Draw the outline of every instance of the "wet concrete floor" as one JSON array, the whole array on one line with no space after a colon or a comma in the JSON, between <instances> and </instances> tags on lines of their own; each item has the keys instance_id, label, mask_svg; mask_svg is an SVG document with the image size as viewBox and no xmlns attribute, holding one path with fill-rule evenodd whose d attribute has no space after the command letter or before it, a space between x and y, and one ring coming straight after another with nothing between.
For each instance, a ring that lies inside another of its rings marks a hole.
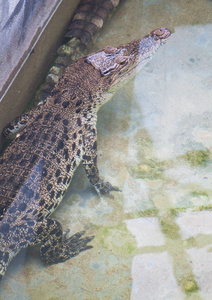
<instances>
[{"instance_id":1,"label":"wet concrete floor","mask_svg":"<svg viewBox=\"0 0 212 300\"><path fill-rule=\"evenodd\" d=\"M45 266L39 258L39 249L35 247L20 253L10 266L1 286L1 299L130 299L134 300L159 299L211 299L212 295L212 171L212 120L211 116L212 76L212 48L211 33L212 1L195 1L138 0L132 1L125 0L105 27L94 48L98 49L110 45L116 46L144 35L156 28L162 26L170 28L174 33L170 39L136 77L115 94L113 99L100 109L98 117L98 162L101 175L114 185L122 189L121 193L113 193L114 199L106 198L100 199L88 181L82 167L79 168L62 203L53 216L62 223L64 228L71 228L71 234L87 228L86 235L94 234L95 238L92 242L93 248L62 264Z\"/></svg>"}]
</instances>

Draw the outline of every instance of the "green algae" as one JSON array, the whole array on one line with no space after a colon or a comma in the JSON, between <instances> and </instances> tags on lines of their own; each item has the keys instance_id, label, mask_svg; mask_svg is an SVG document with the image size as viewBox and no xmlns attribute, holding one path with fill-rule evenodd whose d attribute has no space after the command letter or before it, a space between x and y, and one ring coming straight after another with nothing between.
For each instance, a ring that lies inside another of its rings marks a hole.
<instances>
[{"instance_id":1,"label":"green algae","mask_svg":"<svg viewBox=\"0 0 212 300\"><path fill-rule=\"evenodd\" d=\"M135 135L134 134L135 145L137 152L137 164L136 164L129 166L129 169L131 173L134 178L140 178L152 180L165 179L164 171L171 165L172 165L172 161L167 160L160 160L154 157L153 146L152 141L147 131L143 128L138 130L137 131Z\"/></svg>"},{"instance_id":2,"label":"green algae","mask_svg":"<svg viewBox=\"0 0 212 300\"><path fill-rule=\"evenodd\" d=\"M190 164L190 165L194 167L197 166L205 166L208 161L210 157L210 153L209 149L205 148L205 149L198 150L194 150L190 151L185 154L180 156L179 158L184 160Z\"/></svg>"},{"instance_id":3,"label":"green algae","mask_svg":"<svg viewBox=\"0 0 212 300\"><path fill-rule=\"evenodd\" d=\"M179 231L180 231L179 226L176 224L175 219L176 215L176 211L172 209L162 216L158 218L160 218L160 224L163 232L166 238L166 246L168 251L171 255L173 259L173 264L174 268L175 276L179 284L187 295L190 295L198 291L199 289L194 277L191 266L189 264L189 259L185 251L185 247L191 247L195 245L195 239L187 239L186 241L182 241Z\"/></svg>"},{"instance_id":4,"label":"green algae","mask_svg":"<svg viewBox=\"0 0 212 300\"><path fill-rule=\"evenodd\" d=\"M172 217L176 217L178 215L178 211L176 210L177 209L171 208L169 212L169 213Z\"/></svg>"},{"instance_id":5,"label":"green algae","mask_svg":"<svg viewBox=\"0 0 212 300\"><path fill-rule=\"evenodd\" d=\"M138 218L153 217L157 217L158 215L158 209L154 208L150 209L148 209L134 212L126 213L123 214L123 218L126 220Z\"/></svg>"},{"instance_id":6,"label":"green algae","mask_svg":"<svg viewBox=\"0 0 212 300\"><path fill-rule=\"evenodd\" d=\"M212 209L212 204L207 205L209 206L202 205L198 207L200 208L197 210L202 211L206 211L204 210L211 211Z\"/></svg>"},{"instance_id":7,"label":"green algae","mask_svg":"<svg viewBox=\"0 0 212 300\"><path fill-rule=\"evenodd\" d=\"M201 196L209 198L207 197L209 197L207 193L203 191L192 191L190 194L194 197L201 197Z\"/></svg>"},{"instance_id":8,"label":"green algae","mask_svg":"<svg viewBox=\"0 0 212 300\"><path fill-rule=\"evenodd\" d=\"M164 163L156 160L150 159L149 160L143 161L140 163L131 167L131 170L134 176L134 177L138 178L151 179L149 180L159 179L163 179L164 177L163 170L164 172Z\"/></svg>"},{"instance_id":9,"label":"green algae","mask_svg":"<svg viewBox=\"0 0 212 300\"><path fill-rule=\"evenodd\" d=\"M197 243L195 238L194 237L191 237L187 238L184 242L185 247L187 248L191 248L196 247Z\"/></svg>"},{"instance_id":10,"label":"green algae","mask_svg":"<svg viewBox=\"0 0 212 300\"><path fill-rule=\"evenodd\" d=\"M198 211L202 210L202 207L206 207L211 205L210 200L210 195L209 197L210 191L205 192L207 191L202 190L203 189L201 186L201 190L198 189L199 187L197 186L197 190L190 191L186 193L179 198L177 202L178 207L186 209L194 209Z\"/></svg>"},{"instance_id":11,"label":"green algae","mask_svg":"<svg viewBox=\"0 0 212 300\"><path fill-rule=\"evenodd\" d=\"M61 46L60 46L57 53L59 54L57 55L69 55L73 53L73 48L70 46L66 44L65 44Z\"/></svg>"},{"instance_id":12,"label":"green algae","mask_svg":"<svg viewBox=\"0 0 212 300\"><path fill-rule=\"evenodd\" d=\"M158 215L158 209L154 208L156 209L148 209L144 211L140 211L137 213L137 217L154 217Z\"/></svg>"},{"instance_id":13,"label":"green algae","mask_svg":"<svg viewBox=\"0 0 212 300\"><path fill-rule=\"evenodd\" d=\"M95 234L96 241L103 247L106 248L112 252L122 256L130 255L137 249L135 240L131 233L128 230L124 222L116 226L112 227L105 227L98 230Z\"/></svg>"},{"instance_id":14,"label":"green algae","mask_svg":"<svg viewBox=\"0 0 212 300\"><path fill-rule=\"evenodd\" d=\"M212 235L210 234L198 234L194 236L195 242L195 247L201 248L209 246L212 244ZM209 252L209 248L207 251Z\"/></svg>"},{"instance_id":15,"label":"green algae","mask_svg":"<svg viewBox=\"0 0 212 300\"><path fill-rule=\"evenodd\" d=\"M172 221L171 221L168 219L162 219L160 222L162 229L163 233L168 237L172 239L179 239L179 229L177 225Z\"/></svg>"},{"instance_id":16,"label":"green algae","mask_svg":"<svg viewBox=\"0 0 212 300\"><path fill-rule=\"evenodd\" d=\"M172 239L170 240L180 239L179 228L180 227L176 224L175 219L176 215L176 211L173 209L172 209L168 211L164 214L165 215L159 216L160 223L162 230L162 231L166 237Z\"/></svg>"},{"instance_id":17,"label":"green algae","mask_svg":"<svg viewBox=\"0 0 212 300\"><path fill-rule=\"evenodd\" d=\"M185 280L182 280L182 285L187 295L188 294L198 292L199 288L194 278L193 277L193 276L189 277L183 279Z\"/></svg>"}]
</instances>

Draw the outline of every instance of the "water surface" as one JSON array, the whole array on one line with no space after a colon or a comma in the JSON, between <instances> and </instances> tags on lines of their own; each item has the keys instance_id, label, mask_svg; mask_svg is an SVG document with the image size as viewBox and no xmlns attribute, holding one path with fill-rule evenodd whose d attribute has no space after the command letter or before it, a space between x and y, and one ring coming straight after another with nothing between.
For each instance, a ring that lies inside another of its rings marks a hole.
<instances>
[{"instance_id":1,"label":"water surface","mask_svg":"<svg viewBox=\"0 0 212 300\"><path fill-rule=\"evenodd\" d=\"M62 264L45 266L39 258L39 249L35 247L23 252L12 262L2 283L1 292L2 299L130 299L134 300L159 299L211 299L212 295L212 174L211 154L212 146L212 110L211 106L212 92L212 51L211 30L212 2L207 0L183 1L168 1L164 0L152 1L127 0L122 2L114 15L105 27L93 49L97 49L110 45L115 46L140 37L161 26L170 28L175 33L136 77L116 94L112 100L100 109L98 117L98 161L101 175L114 185L122 189L121 193L113 193L114 199L106 198L100 199L88 181L82 166L76 173L69 190L62 203L53 216L62 223L64 228L70 228L71 234L87 228L86 234L95 234L95 239L91 242L94 248Z\"/></svg>"}]
</instances>

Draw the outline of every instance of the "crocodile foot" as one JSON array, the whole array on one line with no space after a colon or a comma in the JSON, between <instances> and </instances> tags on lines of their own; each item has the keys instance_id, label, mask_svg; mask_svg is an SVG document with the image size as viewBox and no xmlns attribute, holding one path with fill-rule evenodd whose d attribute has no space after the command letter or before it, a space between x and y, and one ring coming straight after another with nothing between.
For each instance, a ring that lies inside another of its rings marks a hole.
<instances>
[{"instance_id":1,"label":"crocodile foot","mask_svg":"<svg viewBox=\"0 0 212 300\"><path fill-rule=\"evenodd\" d=\"M116 191L121 192L121 190L117 187L112 185L108 182L104 182L103 180L99 180L101 181L95 186L97 191L101 196L105 195L110 198L114 198L113 197L110 192L112 191Z\"/></svg>"},{"instance_id":2,"label":"crocodile foot","mask_svg":"<svg viewBox=\"0 0 212 300\"><path fill-rule=\"evenodd\" d=\"M60 224L56 221L51 219L47 219L42 222L41 226L38 230L38 232L41 232L40 236L43 240L40 249L41 258L48 264L63 262L77 255L81 252L92 248L93 246L87 245L95 236L82 237L86 231L79 232L68 238L67 236L69 232L69 229L62 233L62 228ZM38 237L37 240L38 242Z\"/></svg>"},{"instance_id":3,"label":"crocodile foot","mask_svg":"<svg viewBox=\"0 0 212 300\"><path fill-rule=\"evenodd\" d=\"M65 246L66 245L70 252L70 257L73 257L79 254L80 252L93 248L93 246L87 246L87 242L88 244L94 237L95 236L90 236L82 238L80 238L84 235L85 231L81 231L68 238L66 238L64 242Z\"/></svg>"}]
</instances>

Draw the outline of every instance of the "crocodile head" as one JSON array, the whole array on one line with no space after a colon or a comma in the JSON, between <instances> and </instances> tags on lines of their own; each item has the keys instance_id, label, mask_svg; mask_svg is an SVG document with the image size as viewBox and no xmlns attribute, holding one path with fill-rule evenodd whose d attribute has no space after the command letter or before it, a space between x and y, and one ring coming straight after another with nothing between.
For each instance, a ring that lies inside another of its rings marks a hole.
<instances>
[{"instance_id":1,"label":"crocodile head","mask_svg":"<svg viewBox=\"0 0 212 300\"><path fill-rule=\"evenodd\" d=\"M146 64L161 45L165 43L168 38L170 37L171 33L169 29L163 27L156 29L141 39L135 40L127 44L122 45L116 48L109 46L102 50L96 52L86 57L85 61L93 66L97 70L99 70L100 74L104 78L105 92L110 93L114 92L128 80L134 76L136 72L140 70L142 66Z\"/></svg>"}]
</instances>

